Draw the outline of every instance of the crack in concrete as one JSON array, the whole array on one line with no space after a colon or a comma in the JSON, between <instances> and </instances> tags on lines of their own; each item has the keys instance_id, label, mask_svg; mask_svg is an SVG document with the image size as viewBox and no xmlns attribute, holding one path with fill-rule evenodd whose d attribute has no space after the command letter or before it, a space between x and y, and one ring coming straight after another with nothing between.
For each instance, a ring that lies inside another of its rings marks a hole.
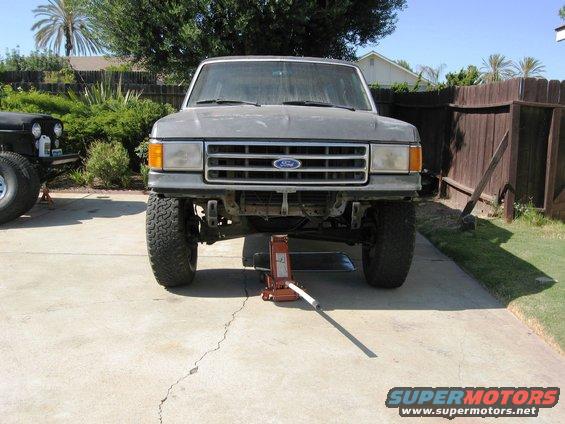
<instances>
[{"instance_id":1,"label":"crack in concrete","mask_svg":"<svg viewBox=\"0 0 565 424\"><path fill-rule=\"evenodd\" d=\"M195 361L192 368L188 372L184 374L173 383L169 387L164 397L160 402L158 408L159 423L163 424L163 408L165 403L171 394L174 388L191 375L195 374L199 370L199 365L208 355L221 349L222 343L226 340L229 329L231 325L235 320L237 314L243 310L249 298L249 294L247 284L247 279L246 270L242 268L243 278L243 290L245 294L245 298L240 307L231 314L231 319L224 324L224 331L222 336L216 343L215 347L204 352L199 359Z\"/></svg>"}]
</instances>

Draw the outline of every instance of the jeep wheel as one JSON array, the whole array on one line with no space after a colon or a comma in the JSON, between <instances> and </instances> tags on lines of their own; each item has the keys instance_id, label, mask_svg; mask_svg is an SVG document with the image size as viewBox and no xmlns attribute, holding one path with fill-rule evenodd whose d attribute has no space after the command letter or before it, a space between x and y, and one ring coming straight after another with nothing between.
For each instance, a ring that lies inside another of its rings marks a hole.
<instances>
[{"instance_id":1,"label":"jeep wheel","mask_svg":"<svg viewBox=\"0 0 565 424\"><path fill-rule=\"evenodd\" d=\"M194 236L196 231L188 221L193 215L192 204L181 199L169 198L161 198L153 193L149 195L146 217L146 235L149 258L154 275L159 284L166 287L171 287L190 284L194 279L197 261L197 242Z\"/></svg>"},{"instance_id":2,"label":"jeep wheel","mask_svg":"<svg viewBox=\"0 0 565 424\"><path fill-rule=\"evenodd\" d=\"M21 170L17 163L13 162L10 158L0 155L0 224L10 221L20 216L24 211L29 194L29 184L27 179Z\"/></svg>"},{"instance_id":3,"label":"jeep wheel","mask_svg":"<svg viewBox=\"0 0 565 424\"><path fill-rule=\"evenodd\" d=\"M17 164L27 180L29 189L25 204L20 214L23 214L27 212L34 206L38 199L39 193L41 186L39 176L36 170L29 160L23 156L12 152L1 152L0 155Z\"/></svg>"},{"instance_id":4,"label":"jeep wheel","mask_svg":"<svg viewBox=\"0 0 565 424\"><path fill-rule=\"evenodd\" d=\"M403 284L409 271L413 255L415 240L415 211L413 202L388 202L379 204L367 211L367 218L371 224L371 244L363 246L362 255L363 270L367 283L373 286L385 288L397 288Z\"/></svg>"}]
</instances>

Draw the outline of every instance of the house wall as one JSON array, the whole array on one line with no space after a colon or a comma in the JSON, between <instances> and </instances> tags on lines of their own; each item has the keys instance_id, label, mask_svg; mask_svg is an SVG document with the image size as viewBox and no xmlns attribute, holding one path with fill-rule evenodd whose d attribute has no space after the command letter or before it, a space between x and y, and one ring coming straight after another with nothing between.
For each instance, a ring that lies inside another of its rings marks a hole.
<instances>
[{"instance_id":1,"label":"house wall","mask_svg":"<svg viewBox=\"0 0 565 424\"><path fill-rule=\"evenodd\" d=\"M357 61L357 64L361 69L368 84L378 83L381 87L386 88L391 86L392 84L405 82L409 85L413 85L417 81L417 77L408 73L389 63L377 57L367 57Z\"/></svg>"}]
</instances>

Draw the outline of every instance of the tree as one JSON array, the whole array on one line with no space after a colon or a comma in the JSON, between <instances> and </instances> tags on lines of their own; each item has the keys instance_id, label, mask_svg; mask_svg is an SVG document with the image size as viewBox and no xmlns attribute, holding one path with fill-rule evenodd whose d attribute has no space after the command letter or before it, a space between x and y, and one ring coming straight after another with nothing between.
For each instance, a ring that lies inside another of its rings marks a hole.
<instances>
[{"instance_id":1,"label":"tree","mask_svg":"<svg viewBox=\"0 0 565 424\"><path fill-rule=\"evenodd\" d=\"M396 61L397 64L406 69L412 72L413 72L413 70L409 63L405 60L404 59L400 59Z\"/></svg>"},{"instance_id":2,"label":"tree","mask_svg":"<svg viewBox=\"0 0 565 424\"><path fill-rule=\"evenodd\" d=\"M48 0L48 4L39 6L33 10L36 18L41 18L32 26L31 30L36 31L35 36L35 41L38 48L49 49L59 53L64 39L64 48L66 57L72 53L77 54L99 53L101 49L99 44L94 37L92 27L88 18L84 12L83 8L79 2L75 0Z\"/></svg>"},{"instance_id":3,"label":"tree","mask_svg":"<svg viewBox=\"0 0 565 424\"><path fill-rule=\"evenodd\" d=\"M464 67L457 72L446 73L446 77L447 85L452 86L464 86L475 85L480 82L480 75L478 70L476 66L472 65L468 65L466 69Z\"/></svg>"},{"instance_id":4,"label":"tree","mask_svg":"<svg viewBox=\"0 0 565 424\"><path fill-rule=\"evenodd\" d=\"M515 76L518 76L526 78L528 77L539 78L543 78L543 74L545 71L545 67L539 60L532 57L523 57L518 63L514 65L515 69Z\"/></svg>"},{"instance_id":5,"label":"tree","mask_svg":"<svg viewBox=\"0 0 565 424\"><path fill-rule=\"evenodd\" d=\"M5 56L0 58L0 71L60 71L69 67L68 59L65 58L48 51L31 51L28 56L26 56L20 53L19 49L13 49L6 52Z\"/></svg>"},{"instance_id":6,"label":"tree","mask_svg":"<svg viewBox=\"0 0 565 424\"><path fill-rule=\"evenodd\" d=\"M562 6L558 13L559 15L562 20L565 20L565 5L563 6Z\"/></svg>"},{"instance_id":7,"label":"tree","mask_svg":"<svg viewBox=\"0 0 565 424\"><path fill-rule=\"evenodd\" d=\"M420 71L424 78L429 81L430 85L433 87L438 86L441 74L446 65L442 64L435 67L429 66L424 65L420 66Z\"/></svg>"},{"instance_id":8,"label":"tree","mask_svg":"<svg viewBox=\"0 0 565 424\"><path fill-rule=\"evenodd\" d=\"M505 57L504 55L498 53L489 55L488 59L483 59L483 65L481 68L481 82L489 83L501 81L510 78L514 76L513 67L513 62Z\"/></svg>"},{"instance_id":9,"label":"tree","mask_svg":"<svg viewBox=\"0 0 565 424\"><path fill-rule=\"evenodd\" d=\"M341 1L293 0L169 0L165 1L133 0L85 0L92 15L99 35L108 49L119 55L128 57L153 71L184 74L207 56L266 54L329 57L354 60L356 47L374 43L395 30L397 11L405 7L406 0L355 0Z\"/></svg>"}]
</instances>

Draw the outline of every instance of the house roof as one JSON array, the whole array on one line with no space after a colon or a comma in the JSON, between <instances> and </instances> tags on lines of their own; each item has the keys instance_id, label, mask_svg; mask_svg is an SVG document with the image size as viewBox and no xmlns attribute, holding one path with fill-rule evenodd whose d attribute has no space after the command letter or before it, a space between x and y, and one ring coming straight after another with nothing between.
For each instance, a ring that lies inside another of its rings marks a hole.
<instances>
[{"instance_id":1,"label":"house roof","mask_svg":"<svg viewBox=\"0 0 565 424\"><path fill-rule=\"evenodd\" d=\"M128 61L120 58L104 56L70 56L68 59L73 69L80 71L95 71L102 70L106 69L111 66L117 66L123 64L128 63Z\"/></svg>"},{"instance_id":2,"label":"house roof","mask_svg":"<svg viewBox=\"0 0 565 424\"><path fill-rule=\"evenodd\" d=\"M390 59L374 51L371 51L360 57L357 61L358 62L364 59L369 58L372 56L381 59L400 70L405 72L417 78L420 77L418 74L403 67L397 63ZM430 82L426 79L422 75L421 80L425 82Z\"/></svg>"}]
</instances>

